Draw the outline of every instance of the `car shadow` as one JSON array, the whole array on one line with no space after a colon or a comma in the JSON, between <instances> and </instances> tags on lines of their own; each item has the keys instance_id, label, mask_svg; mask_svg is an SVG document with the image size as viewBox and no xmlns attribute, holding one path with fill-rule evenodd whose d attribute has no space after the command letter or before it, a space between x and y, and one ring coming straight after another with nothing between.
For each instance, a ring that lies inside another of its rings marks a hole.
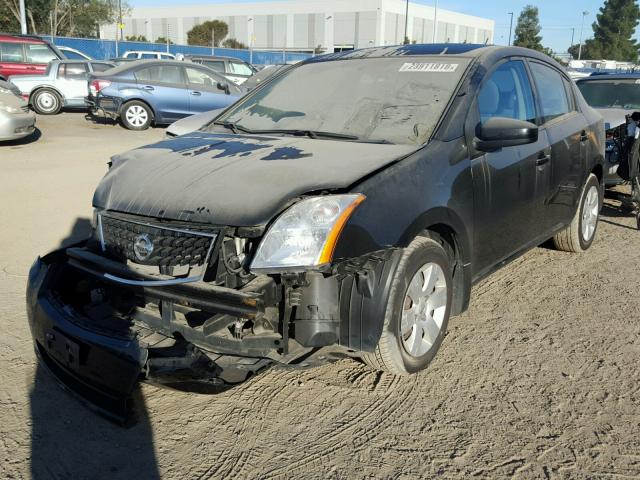
<instances>
[{"instance_id":1,"label":"car shadow","mask_svg":"<svg viewBox=\"0 0 640 480\"><path fill-rule=\"evenodd\" d=\"M6 146L11 147L16 147L25 146L37 142L41 138L42 134L41 130L36 127L33 133L26 137L19 139L7 141L0 143L0 147Z\"/></svg>"}]
</instances>

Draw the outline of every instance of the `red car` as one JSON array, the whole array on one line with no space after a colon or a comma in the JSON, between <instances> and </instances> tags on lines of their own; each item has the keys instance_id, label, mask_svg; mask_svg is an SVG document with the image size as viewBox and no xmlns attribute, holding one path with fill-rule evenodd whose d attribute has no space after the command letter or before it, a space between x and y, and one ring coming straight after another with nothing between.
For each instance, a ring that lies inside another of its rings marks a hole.
<instances>
[{"instance_id":1,"label":"red car","mask_svg":"<svg viewBox=\"0 0 640 480\"><path fill-rule=\"evenodd\" d=\"M38 37L17 35L4 35L0 34L0 80L5 80L12 75L25 75L44 74L48 64L51 60L56 60L64 57L57 49L48 42Z\"/></svg>"}]
</instances>

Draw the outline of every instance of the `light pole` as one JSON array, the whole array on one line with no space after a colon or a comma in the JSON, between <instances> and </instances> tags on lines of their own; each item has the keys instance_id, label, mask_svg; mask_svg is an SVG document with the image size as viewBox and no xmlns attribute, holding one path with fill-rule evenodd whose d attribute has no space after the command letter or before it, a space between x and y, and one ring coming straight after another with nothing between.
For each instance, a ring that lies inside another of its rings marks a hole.
<instances>
[{"instance_id":1,"label":"light pole","mask_svg":"<svg viewBox=\"0 0 640 480\"><path fill-rule=\"evenodd\" d=\"M434 11L434 24L433 35L433 39L432 43L436 43L437 23L437 22L438 0L435 0Z\"/></svg>"},{"instance_id":2,"label":"light pole","mask_svg":"<svg viewBox=\"0 0 640 480\"><path fill-rule=\"evenodd\" d=\"M27 32L26 13L25 6L25 2L24 0L20 0L19 5L20 10L20 14L21 32L23 35L29 33Z\"/></svg>"},{"instance_id":3,"label":"light pole","mask_svg":"<svg viewBox=\"0 0 640 480\"><path fill-rule=\"evenodd\" d=\"M211 36L212 42L212 56L215 56L215 28L212 28Z\"/></svg>"},{"instance_id":4,"label":"light pole","mask_svg":"<svg viewBox=\"0 0 640 480\"><path fill-rule=\"evenodd\" d=\"M513 18L514 14L513 12L509 12L508 15L510 15L510 24L509 37L508 46L511 46L512 31L513 25Z\"/></svg>"},{"instance_id":5,"label":"light pole","mask_svg":"<svg viewBox=\"0 0 640 480\"><path fill-rule=\"evenodd\" d=\"M248 18L248 28L250 35L250 43L249 47L250 53L250 64L253 64L253 45L254 37L252 29L249 28L249 27L252 21L253 23L253 18Z\"/></svg>"},{"instance_id":6,"label":"light pole","mask_svg":"<svg viewBox=\"0 0 640 480\"><path fill-rule=\"evenodd\" d=\"M166 37L166 52L169 53L170 51L170 26L167 20Z\"/></svg>"},{"instance_id":7,"label":"light pole","mask_svg":"<svg viewBox=\"0 0 640 480\"><path fill-rule=\"evenodd\" d=\"M583 11L582 14L582 18L580 34L580 42L578 56L578 60L582 59L581 58L582 46L583 33L584 21L585 17L590 13L587 11Z\"/></svg>"},{"instance_id":8,"label":"light pole","mask_svg":"<svg viewBox=\"0 0 640 480\"><path fill-rule=\"evenodd\" d=\"M404 37L403 44L407 44L410 43L408 37L408 18L409 4L409 0L406 0L405 22Z\"/></svg>"}]
</instances>

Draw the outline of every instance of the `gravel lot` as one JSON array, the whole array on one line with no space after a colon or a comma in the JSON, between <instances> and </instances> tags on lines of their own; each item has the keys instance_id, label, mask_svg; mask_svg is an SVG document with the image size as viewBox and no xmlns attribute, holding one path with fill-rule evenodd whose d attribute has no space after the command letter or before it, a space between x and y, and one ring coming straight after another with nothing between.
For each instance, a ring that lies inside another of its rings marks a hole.
<instances>
[{"instance_id":1,"label":"gravel lot","mask_svg":"<svg viewBox=\"0 0 640 480\"><path fill-rule=\"evenodd\" d=\"M306 371L272 370L218 396L187 394L144 385L137 394L137 424L125 430L91 413L66 393L35 362L24 306L25 275L34 258L87 230L91 213L91 196L110 155L162 138L165 131L129 132L117 126L92 124L75 112L58 116L37 118L42 135L35 143L0 146L0 313L3 334L0 339L0 478L76 479L231 478L429 478L439 474L444 478L576 478L623 479L640 477L640 234L615 197L608 198L595 244L586 255L570 255L542 247L534 250L475 287L469 312L450 321L448 335L430 370L409 379L370 372L362 365L349 360Z\"/></svg>"}]
</instances>

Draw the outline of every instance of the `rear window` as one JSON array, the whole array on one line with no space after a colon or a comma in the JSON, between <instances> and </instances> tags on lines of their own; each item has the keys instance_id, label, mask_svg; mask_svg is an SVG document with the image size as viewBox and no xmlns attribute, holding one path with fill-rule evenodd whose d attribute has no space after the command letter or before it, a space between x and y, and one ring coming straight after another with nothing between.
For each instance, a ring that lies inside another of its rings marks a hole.
<instances>
[{"instance_id":1,"label":"rear window","mask_svg":"<svg viewBox=\"0 0 640 480\"><path fill-rule=\"evenodd\" d=\"M114 66L110 64L106 63L92 63L92 68L94 72L103 72L112 68L114 68Z\"/></svg>"},{"instance_id":2,"label":"rear window","mask_svg":"<svg viewBox=\"0 0 640 480\"><path fill-rule=\"evenodd\" d=\"M586 101L591 106L597 108L611 108L640 109L640 83L640 79L636 80L615 80L582 81L577 83L578 87Z\"/></svg>"},{"instance_id":3,"label":"rear window","mask_svg":"<svg viewBox=\"0 0 640 480\"><path fill-rule=\"evenodd\" d=\"M52 49L48 45L44 44L25 44L26 56L26 61L29 63L42 64L46 64L53 60L59 59L58 58Z\"/></svg>"},{"instance_id":4,"label":"rear window","mask_svg":"<svg viewBox=\"0 0 640 480\"><path fill-rule=\"evenodd\" d=\"M174 84L178 83L180 84L184 83L180 66L168 65L166 66L152 66L141 69L134 73L136 80L144 82L149 82L170 83Z\"/></svg>"},{"instance_id":5,"label":"rear window","mask_svg":"<svg viewBox=\"0 0 640 480\"><path fill-rule=\"evenodd\" d=\"M223 73L225 72L225 68L224 61L209 61L206 60L202 61L197 61L195 62L200 63L215 71Z\"/></svg>"},{"instance_id":6,"label":"rear window","mask_svg":"<svg viewBox=\"0 0 640 480\"><path fill-rule=\"evenodd\" d=\"M0 61L7 62L24 62L23 44L19 43L5 42L0 42Z\"/></svg>"},{"instance_id":7,"label":"rear window","mask_svg":"<svg viewBox=\"0 0 640 480\"><path fill-rule=\"evenodd\" d=\"M254 73L253 72L249 66L243 63L235 62L231 62L229 63L230 67L230 72L234 74L245 76L250 76Z\"/></svg>"}]
</instances>

